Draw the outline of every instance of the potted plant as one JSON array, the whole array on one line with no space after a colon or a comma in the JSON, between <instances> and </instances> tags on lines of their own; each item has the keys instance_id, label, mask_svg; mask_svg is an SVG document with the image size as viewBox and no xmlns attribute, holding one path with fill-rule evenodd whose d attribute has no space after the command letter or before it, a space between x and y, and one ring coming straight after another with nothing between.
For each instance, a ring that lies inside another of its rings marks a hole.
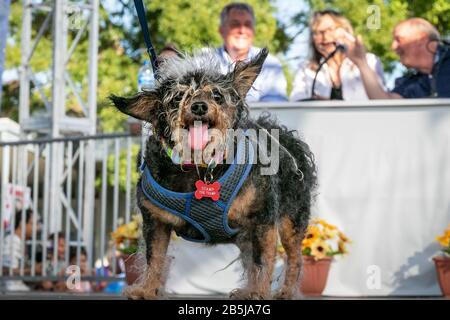
<instances>
[{"instance_id":1,"label":"potted plant","mask_svg":"<svg viewBox=\"0 0 450 320\"><path fill-rule=\"evenodd\" d=\"M117 249L121 254L121 258L123 259L125 267L125 272L127 284L130 285L134 283L142 272L142 268L144 263L142 255L138 254L139 239L141 238L142 230L142 216L137 214L132 216L131 222L126 223L122 223L119 220L119 227L111 233L111 237Z\"/></svg>"},{"instance_id":2,"label":"potted plant","mask_svg":"<svg viewBox=\"0 0 450 320\"><path fill-rule=\"evenodd\" d=\"M331 263L334 256L346 254L347 250L346 246L350 241L336 226L332 225L321 219L313 219L310 223L307 229L304 240L302 242L303 268L303 275L300 284L300 291L306 296L320 296L325 288ZM279 245L279 251L284 252L283 248Z\"/></svg>"},{"instance_id":3,"label":"potted plant","mask_svg":"<svg viewBox=\"0 0 450 320\"><path fill-rule=\"evenodd\" d=\"M441 251L443 254L439 256L434 257L433 259L435 263L439 284L442 292L445 297L450 298L450 224L445 231L443 235L437 237L436 239L442 247Z\"/></svg>"}]
</instances>

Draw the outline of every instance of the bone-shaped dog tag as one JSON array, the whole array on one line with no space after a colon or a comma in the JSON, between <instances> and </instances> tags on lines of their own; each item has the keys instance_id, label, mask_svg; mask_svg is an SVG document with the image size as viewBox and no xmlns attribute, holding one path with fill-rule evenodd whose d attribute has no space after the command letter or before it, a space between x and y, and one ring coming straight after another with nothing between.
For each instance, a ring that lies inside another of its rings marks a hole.
<instances>
[{"instance_id":1,"label":"bone-shaped dog tag","mask_svg":"<svg viewBox=\"0 0 450 320\"><path fill-rule=\"evenodd\" d=\"M219 182L215 182L211 184L205 183L204 181L198 180L195 184L196 190L194 195L196 199L200 200L204 197L206 198L210 198L214 201L218 201L220 197L220 195L219 190L221 186Z\"/></svg>"}]
</instances>

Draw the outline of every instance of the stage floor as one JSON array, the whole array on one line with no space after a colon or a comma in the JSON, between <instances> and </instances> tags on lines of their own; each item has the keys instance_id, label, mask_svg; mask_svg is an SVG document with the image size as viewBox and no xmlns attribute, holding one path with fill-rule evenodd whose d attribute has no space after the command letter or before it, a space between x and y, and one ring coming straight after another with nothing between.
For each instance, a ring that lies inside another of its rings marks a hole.
<instances>
[{"instance_id":1,"label":"stage floor","mask_svg":"<svg viewBox=\"0 0 450 320\"><path fill-rule=\"evenodd\" d=\"M98 293L83 294L77 293L62 293L40 292L0 292L0 300L128 300L124 296L116 294ZM303 300L445 300L445 297L441 296L427 296L423 297L417 296L401 296L365 297L342 297L323 296L319 297L304 297ZM171 294L166 297L170 300L228 300L228 296L222 295L178 295Z\"/></svg>"}]
</instances>

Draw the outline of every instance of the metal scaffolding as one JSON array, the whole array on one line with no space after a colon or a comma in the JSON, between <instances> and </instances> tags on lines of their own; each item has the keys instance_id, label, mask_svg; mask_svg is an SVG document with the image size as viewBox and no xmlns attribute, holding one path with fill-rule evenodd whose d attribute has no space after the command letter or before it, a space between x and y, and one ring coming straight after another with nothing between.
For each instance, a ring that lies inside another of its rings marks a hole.
<instances>
[{"instance_id":1,"label":"metal scaffolding","mask_svg":"<svg viewBox=\"0 0 450 320\"><path fill-rule=\"evenodd\" d=\"M23 6L21 46L19 121L21 128L21 139L28 137L30 133L51 138L59 138L71 136L96 135L97 94L97 79L99 0L72 1L64 0L41 1L23 0ZM89 140L83 146L83 150L64 150L64 144L55 143L48 148L42 148L40 156L45 158L51 165L46 181L49 185L48 207L43 210L48 217L43 217L47 223L46 232L54 232L62 230L63 212L67 215L74 213L70 196L64 190L66 175L64 168L81 151L89 157L80 157L83 163L78 168L79 178L83 181L82 196L83 210L76 219L83 222L77 226L82 229L83 241L87 248L92 248L93 234L91 229L93 224L95 193L95 150L93 141ZM30 65L39 42L48 31L52 33L52 68L46 84L38 80ZM68 65L82 38L87 32L89 37L87 83L87 98L83 99L82 84L75 82L69 71ZM27 176L33 164L26 163L26 151L24 147L19 151L18 164L21 173L18 178L18 185L26 186ZM67 97L69 93L74 96L82 111L75 118L67 113ZM37 93L44 107L40 112L30 113L31 92ZM46 15L40 27L33 33L33 22L37 13ZM47 97L46 92L51 86L51 98ZM92 258L92 252L88 252L88 258ZM33 34L37 35L32 39Z\"/></svg>"},{"instance_id":2,"label":"metal scaffolding","mask_svg":"<svg viewBox=\"0 0 450 320\"><path fill-rule=\"evenodd\" d=\"M51 137L55 138L71 134L96 134L96 99L97 77L98 39L98 0L88 0L75 2L66 0L40 1L36 3L30 0L24 0L22 30L20 90L20 122L23 132L46 132ZM31 69L30 63L40 40L51 25L51 21L53 34L53 65L50 78L52 90L52 96L50 101L45 95L44 90ZM81 96L79 85L75 84L67 67L85 31L89 33L88 69L88 97L86 103ZM45 106L45 112L35 116L30 113L30 83L33 83ZM67 116L65 105L68 88L75 95L83 113L75 117ZM45 12L47 16L40 27L34 40L31 38L33 13L37 11ZM73 31L77 32L68 49L68 34Z\"/></svg>"}]
</instances>

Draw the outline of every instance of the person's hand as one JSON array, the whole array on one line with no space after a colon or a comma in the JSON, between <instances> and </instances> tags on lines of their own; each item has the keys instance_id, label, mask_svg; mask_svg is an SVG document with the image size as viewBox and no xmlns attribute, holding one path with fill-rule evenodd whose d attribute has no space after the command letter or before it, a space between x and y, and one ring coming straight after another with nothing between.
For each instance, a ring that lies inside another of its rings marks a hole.
<instances>
[{"instance_id":1,"label":"person's hand","mask_svg":"<svg viewBox=\"0 0 450 320\"><path fill-rule=\"evenodd\" d=\"M329 98L322 96L314 94L312 97L312 100L330 100Z\"/></svg>"},{"instance_id":2,"label":"person's hand","mask_svg":"<svg viewBox=\"0 0 450 320\"><path fill-rule=\"evenodd\" d=\"M338 28L337 35L338 42L344 44L346 48L346 53L349 59L358 66L365 62L366 62L366 49L363 43L362 37L359 34L356 38L344 30Z\"/></svg>"},{"instance_id":3,"label":"person's hand","mask_svg":"<svg viewBox=\"0 0 450 320\"><path fill-rule=\"evenodd\" d=\"M49 291L53 289L54 287L54 285L52 281L43 281L41 284L42 288L47 291Z\"/></svg>"}]
</instances>

